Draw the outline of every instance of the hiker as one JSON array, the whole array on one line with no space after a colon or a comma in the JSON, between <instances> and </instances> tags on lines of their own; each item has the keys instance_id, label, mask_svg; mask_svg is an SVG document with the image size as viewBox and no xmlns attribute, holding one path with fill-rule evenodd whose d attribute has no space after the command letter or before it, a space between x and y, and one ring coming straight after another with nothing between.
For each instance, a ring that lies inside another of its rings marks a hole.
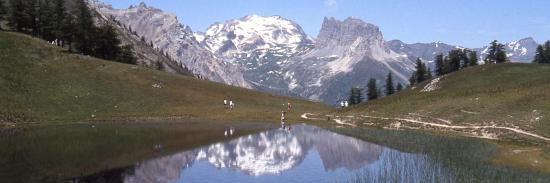
<instances>
[{"instance_id":1,"label":"hiker","mask_svg":"<svg viewBox=\"0 0 550 183\"><path fill-rule=\"evenodd\" d=\"M227 108L227 99L224 99L223 104L224 104L224 108Z\"/></svg>"},{"instance_id":2,"label":"hiker","mask_svg":"<svg viewBox=\"0 0 550 183\"><path fill-rule=\"evenodd\" d=\"M284 130L285 125L285 121L284 123L286 112L284 111L282 111L281 116L281 128L283 128Z\"/></svg>"},{"instance_id":3,"label":"hiker","mask_svg":"<svg viewBox=\"0 0 550 183\"><path fill-rule=\"evenodd\" d=\"M343 108L345 107L344 101L341 101L340 103L340 107Z\"/></svg>"},{"instance_id":4,"label":"hiker","mask_svg":"<svg viewBox=\"0 0 550 183\"><path fill-rule=\"evenodd\" d=\"M233 109L235 104L231 99L229 102L229 105L230 109Z\"/></svg>"},{"instance_id":5,"label":"hiker","mask_svg":"<svg viewBox=\"0 0 550 183\"><path fill-rule=\"evenodd\" d=\"M292 108L292 104L289 102L288 101L287 107L287 111L290 112L291 112Z\"/></svg>"},{"instance_id":6,"label":"hiker","mask_svg":"<svg viewBox=\"0 0 550 183\"><path fill-rule=\"evenodd\" d=\"M348 101L345 101L345 107L348 107L349 105Z\"/></svg>"}]
</instances>

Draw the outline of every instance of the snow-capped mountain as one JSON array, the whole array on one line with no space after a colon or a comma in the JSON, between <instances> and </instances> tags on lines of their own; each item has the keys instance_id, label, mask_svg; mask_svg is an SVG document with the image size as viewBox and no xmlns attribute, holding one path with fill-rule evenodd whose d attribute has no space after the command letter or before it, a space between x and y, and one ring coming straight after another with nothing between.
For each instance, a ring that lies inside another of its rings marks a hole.
<instances>
[{"instance_id":1,"label":"snow-capped mountain","mask_svg":"<svg viewBox=\"0 0 550 183\"><path fill-rule=\"evenodd\" d=\"M521 39L517 41L513 41L508 43L504 43L507 55L511 62L516 62L531 63L533 60L536 53L536 49L539 44L533 39L533 38L529 37L527 38ZM482 59L483 58L487 55L488 50L488 46L485 47L476 49L473 50L479 51L478 52Z\"/></svg>"},{"instance_id":2,"label":"snow-capped mountain","mask_svg":"<svg viewBox=\"0 0 550 183\"><path fill-rule=\"evenodd\" d=\"M239 67L225 61L225 60L216 58L211 52L201 47L199 42L197 41L193 32L189 27L180 23L174 14L166 13L158 9L146 6L144 2L137 6L132 6L127 9L115 9L108 5L101 3L92 3L92 8L105 17L113 17L118 21L153 43L154 47L166 53L172 58L181 63L182 67L186 67L193 73L211 80L242 87L251 88L250 84L246 82Z\"/></svg>"},{"instance_id":3,"label":"snow-capped mountain","mask_svg":"<svg viewBox=\"0 0 550 183\"><path fill-rule=\"evenodd\" d=\"M236 171L248 175L255 176L281 174L301 165L308 154L316 153L322 162L325 170L335 171L340 168L351 170L358 170L379 160L384 152L396 151L381 146L343 135L334 133L315 127L300 125L294 125L291 134L287 131L277 129L242 137L236 139L199 148L164 157L141 162L134 167L133 174L123 175L125 182L177 182L183 172L187 169L192 169L199 162L206 162L210 165L219 169L226 169Z\"/></svg>"},{"instance_id":4,"label":"snow-capped mountain","mask_svg":"<svg viewBox=\"0 0 550 183\"><path fill-rule=\"evenodd\" d=\"M406 85L409 75L413 72L414 65L412 61L396 53L389 48L384 41L382 33L377 26L362 21L358 19L350 18L340 21L333 18L325 18L318 36L316 40L314 49L295 57L289 59L289 64L284 72L286 81L289 83L288 88L292 91L298 93L300 96L333 104L347 97L350 87L364 87L370 78L376 79L381 83L389 72L393 74L397 81Z\"/></svg>"},{"instance_id":5,"label":"snow-capped mountain","mask_svg":"<svg viewBox=\"0 0 550 183\"><path fill-rule=\"evenodd\" d=\"M454 49L463 47L439 42L407 44L399 40L385 41L379 27L354 18L349 18L340 21L333 18L325 18L317 38L313 39L309 38L297 23L279 16L265 16L251 15L241 18L213 24L204 32L195 32L178 21L176 16L142 4L119 10L98 2L91 6L105 17L113 17L118 21L153 43L155 47L164 52L194 73L211 80L233 85L281 94L301 97L333 104L347 98L350 87L365 87L367 82L371 78L377 79L381 87L387 74L391 72L397 82L406 85L411 74L414 70L415 59L419 58L430 64L436 54L445 54ZM537 44L531 37L505 44L509 58L514 62L531 62L534 56ZM486 55L487 47L469 49L477 51L481 61Z\"/></svg>"},{"instance_id":6,"label":"snow-capped mountain","mask_svg":"<svg viewBox=\"0 0 550 183\"><path fill-rule=\"evenodd\" d=\"M392 40L387 42L391 50L409 58L412 59L420 58L425 61L433 61L436 54L446 54L450 51L454 49L461 48L466 48L461 46L451 45L439 42L406 44L399 40ZM507 55L512 62L530 63L534 58L538 44L533 38L530 37L514 41L508 43L504 43ZM479 60L482 61L487 55L488 50L488 46L481 48L468 48L477 52L478 52Z\"/></svg>"},{"instance_id":7,"label":"snow-capped mountain","mask_svg":"<svg viewBox=\"0 0 550 183\"><path fill-rule=\"evenodd\" d=\"M216 23L210 26L205 33L196 33L195 37L201 41L201 45L220 58L243 67L245 79L256 85L256 88L268 91L277 91L277 93L289 94L287 90L287 85L282 78L282 70L285 64L283 60L306 51L312 46L312 42L307 36L299 25L291 21L278 16L270 16L264 17L256 15L250 15L239 19L229 20L224 23Z\"/></svg>"}]
</instances>

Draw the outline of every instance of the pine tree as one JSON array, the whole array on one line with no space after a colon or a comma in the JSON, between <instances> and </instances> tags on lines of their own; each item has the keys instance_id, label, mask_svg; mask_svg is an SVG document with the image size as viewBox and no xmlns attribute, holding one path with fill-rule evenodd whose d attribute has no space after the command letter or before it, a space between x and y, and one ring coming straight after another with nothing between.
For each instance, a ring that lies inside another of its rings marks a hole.
<instances>
[{"instance_id":1,"label":"pine tree","mask_svg":"<svg viewBox=\"0 0 550 183\"><path fill-rule=\"evenodd\" d=\"M415 70L415 73L414 71L409 79L410 86L412 86L416 84L417 82L417 73Z\"/></svg>"},{"instance_id":2,"label":"pine tree","mask_svg":"<svg viewBox=\"0 0 550 183\"><path fill-rule=\"evenodd\" d=\"M416 83L419 83L426 80L426 67L423 63L420 58L417 58L416 63Z\"/></svg>"},{"instance_id":3,"label":"pine tree","mask_svg":"<svg viewBox=\"0 0 550 183\"><path fill-rule=\"evenodd\" d=\"M544 59L543 63L550 63L550 40L546 42L545 41L544 48Z\"/></svg>"},{"instance_id":4,"label":"pine tree","mask_svg":"<svg viewBox=\"0 0 550 183\"><path fill-rule=\"evenodd\" d=\"M130 64L137 64L137 59L134 55L133 50L133 46L131 45L126 45L121 47L121 52L118 59L116 59L120 62ZM161 69L158 70L163 70L163 65Z\"/></svg>"},{"instance_id":5,"label":"pine tree","mask_svg":"<svg viewBox=\"0 0 550 183\"><path fill-rule=\"evenodd\" d=\"M458 71L461 67L461 62L463 59L462 55L463 55L461 50L457 49L455 49L450 51L448 56L449 60L449 72L453 72Z\"/></svg>"},{"instance_id":6,"label":"pine tree","mask_svg":"<svg viewBox=\"0 0 550 183\"><path fill-rule=\"evenodd\" d=\"M75 46L78 50L84 54L93 54L93 47L94 37L96 30L91 12L85 0L78 0L77 2L75 15L76 13L75 28L74 38Z\"/></svg>"},{"instance_id":7,"label":"pine tree","mask_svg":"<svg viewBox=\"0 0 550 183\"><path fill-rule=\"evenodd\" d=\"M348 101L350 105L355 105L361 103L363 99L362 89L361 89L357 87L352 87L350 91L350 95Z\"/></svg>"},{"instance_id":8,"label":"pine tree","mask_svg":"<svg viewBox=\"0 0 550 183\"><path fill-rule=\"evenodd\" d=\"M445 71L444 68L444 55L442 54L437 54L435 58L435 72L437 76L441 76L447 73Z\"/></svg>"},{"instance_id":9,"label":"pine tree","mask_svg":"<svg viewBox=\"0 0 550 183\"><path fill-rule=\"evenodd\" d=\"M40 3L36 0L26 0L24 4L23 15L28 21L28 28L30 29L30 33L34 36L40 36L39 17Z\"/></svg>"},{"instance_id":10,"label":"pine tree","mask_svg":"<svg viewBox=\"0 0 550 183\"><path fill-rule=\"evenodd\" d=\"M53 4L48 0L42 0L44 1L39 1L38 20L37 24L39 29L38 34L44 39L50 41L55 40L56 38L55 32L56 28L56 22L54 8Z\"/></svg>"},{"instance_id":11,"label":"pine tree","mask_svg":"<svg viewBox=\"0 0 550 183\"><path fill-rule=\"evenodd\" d=\"M4 6L4 2L1 0L0 1L0 22L4 21L5 17L4 17L6 13L6 7ZM0 26L0 30L3 30L1 24Z\"/></svg>"},{"instance_id":12,"label":"pine tree","mask_svg":"<svg viewBox=\"0 0 550 183\"><path fill-rule=\"evenodd\" d=\"M67 11L65 7L65 1L63 0L55 0L54 3L54 8L53 10L55 22L54 23L54 30L53 34L57 39L64 40L67 36L67 32L65 32L66 27L71 25L65 25L70 22L66 20L68 19Z\"/></svg>"},{"instance_id":13,"label":"pine tree","mask_svg":"<svg viewBox=\"0 0 550 183\"><path fill-rule=\"evenodd\" d=\"M495 40L494 40L489 47L488 54L484 60L486 64L490 64L503 63L508 61L505 50L504 49L504 45L497 42L499 41Z\"/></svg>"},{"instance_id":14,"label":"pine tree","mask_svg":"<svg viewBox=\"0 0 550 183\"><path fill-rule=\"evenodd\" d=\"M117 59L121 52L120 46L121 42L118 38L118 35L114 27L110 24L105 24L99 28L97 32L94 36L94 46L93 51L94 49L93 55L97 57L109 60L117 60Z\"/></svg>"},{"instance_id":15,"label":"pine tree","mask_svg":"<svg viewBox=\"0 0 550 183\"><path fill-rule=\"evenodd\" d=\"M533 63L544 63L546 62L546 58L545 57L546 51L543 46L544 45L538 45L536 50L536 54L534 58Z\"/></svg>"},{"instance_id":16,"label":"pine tree","mask_svg":"<svg viewBox=\"0 0 550 183\"><path fill-rule=\"evenodd\" d=\"M475 51L470 51L468 57L469 62L468 65L470 66L474 66L478 65L478 61L477 52Z\"/></svg>"},{"instance_id":17,"label":"pine tree","mask_svg":"<svg viewBox=\"0 0 550 183\"><path fill-rule=\"evenodd\" d=\"M391 72L389 73L388 74L386 80L386 91L385 89L386 96L387 96L391 95L395 93L395 89L394 87L393 80Z\"/></svg>"},{"instance_id":18,"label":"pine tree","mask_svg":"<svg viewBox=\"0 0 550 183\"><path fill-rule=\"evenodd\" d=\"M379 96L379 90L377 86L377 82L376 79L370 79L367 85L368 90L367 91L367 98L370 102L370 100L374 100L378 98Z\"/></svg>"},{"instance_id":19,"label":"pine tree","mask_svg":"<svg viewBox=\"0 0 550 183\"><path fill-rule=\"evenodd\" d=\"M400 83L398 83L396 89L397 93L398 92L403 90L403 85Z\"/></svg>"},{"instance_id":20,"label":"pine tree","mask_svg":"<svg viewBox=\"0 0 550 183\"><path fill-rule=\"evenodd\" d=\"M27 29L29 20L28 19L24 14L25 9L25 5L23 0L10 0L9 2L10 8L8 9L10 9L8 17L8 25L14 30L18 32L23 32Z\"/></svg>"},{"instance_id":21,"label":"pine tree","mask_svg":"<svg viewBox=\"0 0 550 183\"><path fill-rule=\"evenodd\" d=\"M432 79L433 77L432 73L431 68L428 68L426 76L426 80Z\"/></svg>"}]
</instances>

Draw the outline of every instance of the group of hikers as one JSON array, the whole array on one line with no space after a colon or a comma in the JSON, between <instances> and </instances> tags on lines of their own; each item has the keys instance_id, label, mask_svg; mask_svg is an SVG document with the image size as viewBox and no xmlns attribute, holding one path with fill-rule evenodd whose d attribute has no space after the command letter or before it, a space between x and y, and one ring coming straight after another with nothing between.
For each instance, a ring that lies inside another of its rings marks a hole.
<instances>
[{"instance_id":1,"label":"group of hikers","mask_svg":"<svg viewBox=\"0 0 550 183\"><path fill-rule=\"evenodd\" d=\"M341 101L340 103L340 107L343 108L350 106L349 105L348 101Z\"/></svg>"},{"instance_id":2,"label":"group of hikers","mask_svg":"<svg viewBox=\"0 0 550 183\"><path fill-rule=\"evenodd\" d=\"M281 129L290 130L291 130L291 126L286 124L286 114L292 111L293 107L292 108L292 103L288 102L286 105L287 108L286 111L284 110L281 111L281 120L280 118L281 125ZM224 99L223 102L224 108L231 110L233 110L235 106L235 102L234 102L231 100ZM234 131L234 128L226 128L224 131L224 136L233 135Z\"/></svg>"},{"instance_id":3,"label":"group of hikers","mask_svg":"<svg viewBox=\"0 0 550 183\"><path fill-rule=\"evenodd\" d=\"M289 124L288 127L285 123L286 119L286 114L287 112L291 112L292 110L292 105L289 101L287 104L287 111L281 111L281 127L282 129L286 129L290 130L291 128Z\"/></svg>"},{"instance_id":4,"label":"group of hikers","mask_svg":"<svg viewBox=\"0 0 550 183\"><path fill-rule=\"evenodd\" d=\"M235 103L231 100L224 99L223 104L224 102L224 108L232 110L235 106Z\"/></svg>"}]
</instances>

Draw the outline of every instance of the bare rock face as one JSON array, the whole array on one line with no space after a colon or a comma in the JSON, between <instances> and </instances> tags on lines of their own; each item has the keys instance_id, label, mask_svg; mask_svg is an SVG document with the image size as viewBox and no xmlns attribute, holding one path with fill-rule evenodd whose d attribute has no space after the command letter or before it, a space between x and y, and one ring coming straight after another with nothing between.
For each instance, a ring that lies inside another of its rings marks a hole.
<instances>
[{"instance_id":1,"label":"bare rock face","mask_svg":"<svg viewBox=\"0 0 550 183\"><path fill-rule=\"evenodd\" d=\"M217 58L209 51L200 46L196 39L192 30L187 26L180 24L174 14L165 13L158 9L146 6L143 2L137 6L132 6L127 9L114 9L107 5L100 3L90 5L105 17L112 17L123 24L129 29L136 32L140 36L153 43L154 47L179 62L182 67L186 67L194 74L207 79L240 87L251 88L251 86L243 77L241 69L237 66Z\"/></svg>"},{"instance_id":2,"label":"bare rock face","mask_svg":"<svg viewBox=\"0 0 550 183\"><path fill-rule=\"evenodd\" d=\"M381 32L377 26L362 21L358 19L350 18L340 21L333 18L325 18L320 32L315 44L315 48L305 53L289 59L291 64L285 70L285 78L289 84L289 89L294 92L299 93L300 96L333 104L347 98L350 87L365 87L370 78L377 79L381 85L387 74L391 72L397 81L403 84L408 84L407 79L413 71L414 63L409 59L403 58L398 54L389 49L386 45Z\"/></svg>"}]
</instances>

